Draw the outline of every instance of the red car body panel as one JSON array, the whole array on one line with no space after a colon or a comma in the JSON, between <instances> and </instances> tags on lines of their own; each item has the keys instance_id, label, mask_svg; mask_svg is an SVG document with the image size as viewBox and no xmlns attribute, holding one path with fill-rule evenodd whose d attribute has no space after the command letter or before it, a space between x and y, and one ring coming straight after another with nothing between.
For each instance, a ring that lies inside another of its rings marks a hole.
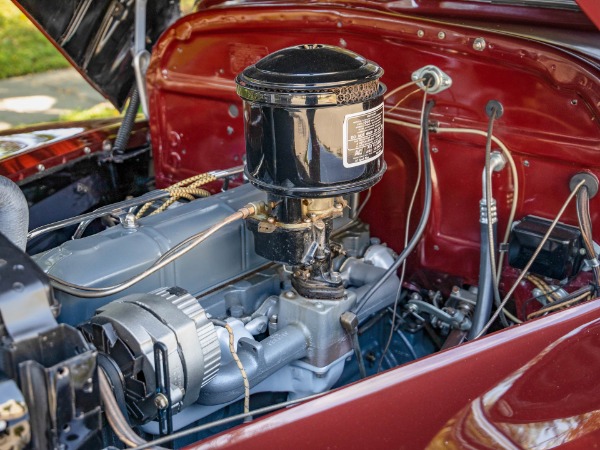
<instances>
[{"instance_id":1,"label":"red car body panel","mask_svg":"<svg viewBox=\"0 0 600 450\"><path fill-rule=\"evenodd\" d=\"M443 127L486 129L485 103L492 97L505 104L505 115L496 123L495 134L512 151L521 182L517 216L532 214L546 216L557 211L569 192L568 181L574 173L584 170L599 174L600 72L598 62L574 51L567 51L529 39L475 28L378 12L372 2L295 6L247 6L203 11L178 21L159 41L148 74L151 109L151 131L155 148L157 182L163 186L210 168L230 166L239 163L244 152L241 106L232 78L247 65L280 48L311 41L345 46L381 64L386 71L383 79L389 90L406 82L412 71L429 63L442 68L455 80L452 89L437 95L433 118ZM594 302L418 361L209 439L193 448L424 448L463 407L537 356L545 347L577 327L599 318L600 307ZM483 137L434 133L432 138L434 173L434 201L428 229L413 258L415 281L426 275L440 286L477 281L479 237L476 225L483 154ZM375 235L399 250L404 232L404 215L415 180L417 131L387 123L385 140L388 173L374 189L363 215ZM512 193L512 181L506 171L494 176L501 228L505 226ZM417 123L422 95L413 95L387 117ZM571 443L572 448L583 448L599 433L592 430ZM591 206L596 233L600 228L597 197ZM483 52L473 49L473 40L483 37L488 45ZM568 209L563 221L576 224L575 207ZM412 90L407 90L387 100L388 108ZM573 352L573 366L581 363Z\"/></svg>"},{"instance_id":2,"label":"red car body panel","mask_svg":"<svg viewBox=\"0 0 600 450\"><path fill-rule=\"evenodd\" d=\"M596 25L596 27L600 29L600 3L594 0L577 0L577 2L581 8L586 14L591 21Z\"/></svg>"},{"instance_id":3,"label":"red car body panel","mask_svg":"<svg viewBox=\"0 0 600 450\"><path fill-rule=\"evenodd\" d=\"M551 448L567 445L571 448L593 448L600 445L600 391L598 387L597 374L600 369L600 320L596 320L574 330L550 345L531 361L469 404L453 417L431 442L429 448L451 447L458 448L502 447L507 448Z\"/></svg>"},{"instance_id":4,"label":"red car body panel","mask_svg":"<svg viewBox=\"0 0 600 450\"><path fill-rule=\"evenodd\" d=\"M509 147L515 159L521 184L517 215L534 214L545 216L558 210L568 193L568 180L581 169L598 174L600 83L599 63L577 53L515 36L374 11L374 3L356 3L303 7L249 6L232 9L210 9L181 20L160 40L148 74L152 113L151 128L157 159L157 180L163 186L196 172L238 163L244 152L242 119L234 113L242 108L234 90L233 78L243 67L280 48L309 41L343 45L380 63L387 72L383 79L389 90L408 81L412 71L429 63L441 67L455 80L452 89L435 96L434 119L443 127L486 129L485 103L492 97L505 104L505 115L496 123L495 134ZM598 318L599 305L592 303L438 354L340 390L313 401L270 416L208 440L194 448L424 448L464 406L537 356L544 348L578 326ZM479 236L476 224L483 153L483 138L463 135L433 134L434 202L429 227L412 262L424 271L414 271L413 278L437 279L438 287L459 281L473 283L477 281ZM386 158L389 172L377 186L363 214L375 234L399 250L404 232L404 215L415 180L417 131L387 123L386 128ZM512 182L506 172L494 176L501 228L505 226L512 193ZM388 117L417 123L421 102L421 94L411 97ZM598 437L598 429L589 429L568 445L572 448L585 448ZM581 365L581 353L567 355L563 367ZM596 233L600 228L597 197L591 203ZM483 37L488 45L483 52L473 49L473 40ZM576 224L575 208L568 209L563 221ZM389 108L410 89L386 101ZM579 384L568 385L575 393ZM534 400L544 401L544 393Z\"/></svg>"},{"instance_id":5,"label":"red car body panel","mask_svg":"<svg viewBox=\"0 0 600 450\"><path fill-rule=\"evenodd\" d=\"M528 39L499 33L375 11L371 2L350 5L258 6L207 10L181 19L158 41L148 74L151 115L150 126L154 148L157 185L162 186L210 169L239 165L245 150L240 101L233 80L239 71L268 53L287 46L309 42L343 45L381 64L386 71L383 80L390 90L410 79L411 72L430 63L444 69L454 80L453 88L433 96L436 102L432 118L443 127L486 129L485 104L493 97L505 105L505 115L495 124L495 135L505 143L514 156L521 183L516 216L531 214L546 216L557 211L569 192L568 179L581 169L599 173L600 68L583 56ZM466 221L477 223L484 138L460 134L435 134L431 137L435 177L432 213L425 236L413 258L430 273L453 275L452 282L439 275L439 285L450 285L458 279L476 284L479 261L479 228L465 225ZM404 233L404 216L416 178L418 131L387 123L384 149L389 172L377 186L362 216L371 224L372 233L400 250ZM505 228L513 187L507 170L494 175L501 229ZM387 117L417 123L423 96L416 92ZM595 229L600 231L599 197L591 200ZM488 45L484 51L474 50L473 41L482 36ZM568 209L563 222L576 223L575 208ZM388 108L413 89L409 89L387 100Z\"/></svg>"},{"instance_id":6,"label":"red car body panel","mask_svg":"<svg viewBox=\"0 0 600 450\"><path fill-rule=\"evenodd\" d=\"M589 351L598 350L598 343L600 303L595 301L540 320L506 330L400 367L333 392L321 398L278 412L228 431L189 448L198 450L215 449L235 449L256 450L291 448L330 449L424 449L454 416L473 400L495 387L508 376L538 356L545 348L576 328L591 323L594 338L579 345L580 336L576 334L564 340L561 345L569 347L569 351L561 357L559 369L550 364L540 365L541 373L531 371L519 383L543 384L547 388L549 383L555 382L558 389L554 399L560 395L564 400L587 393L586 402L568 402L575 408L590 408L591 401L600 410L600 391L590 392L590 383L597 383L597 377L590 378L590 373L599 373L600 361ZM588 444L599 436L598 428L589 427L585 433L568 443L571 449L589 449ZM529 404L544 404L550 400L546 389L531 390ZM556 418L569 417L573 411L563 411L562 405L554 403L554 409L546 411ZM583 363L589 366L584 374L578 377L573 373ZM554 378L550 380L543 379L549 369ZM485 446L474 443L474 448L490 448Z\"/></svg>"},{"instance_id":7,"label":"red car body panel","mask_svg":"<svg viewBox=\"0 0 600 450\"><path fill-rule=\"evenodd\" d=\"M296 44L314 42L344 46L379 63L386 71L383 81L390 90L408 81L412 71L429 64L438 65L454 79L453 88L432 97L437 101L432 117L440 126L486 130L485 104L493 97L504 105L505 113L495 126L495 133L513 153L520 181L517 217L530 214L548 217L556 212L569 193L568 182L573 174L583 170L600 175L600 64L592 56L572 48L568 50L527 37L482 28L480 23L493 14L500 22L557 26L573 30L573 39L599 39L592 23L580 13L528 8L488 5L477 2L376 2L372 1L269 3L255 2L231 8L216 0L204 3L204 9L175 23L156 44L148 74L152 138L157 186L163 187L200 172L240 165L244 154L242 110L233 79L246 66L275 50ZM463 434L452 425L463 421L465 408L537 357L545 348L586 323L597 334L600 305L596 300L431 356L333 392L315 400L269 415L204 441L190 448L254 449L283 448L345 449L424 448L450 425L449 437ZM454 284L477 283L479 259L478 205L484 156L482 136L442 133L432 135L434 184L433 207L428 229L411 260L413 283L426 278L443 290ZM406 210L416 177L418 136L416 130L387 123L385 141L388 172L375 189L362 215L374 234L398 251L402 246ZM589 394L591 373L600 374L592 343L577 344L581 337L575 333L562 342L573 344L560 360L561 371L552 363L526 373L519 381L525 387L550 374L563 391L553 400L544 389L531 389L529 402L539 404L551 399L555 418L566 418L565 403L583 413L600 404ZM100 153L104 139L114 139L115 125L92 128L75 137L0 161L0 173L16 181L33 178L41 165L48 169L87 155L85 147ZM514 181L506 171L494 175L501 230L506 224ZM423 95L419 92L407 98L388 118L417 123ZM592 427L565 444L565 448L586 449L600 440L598 429ZM600 239L600 195L590 201L596 241ZM578 0L584 10L596 21L597 7L593 0ZM413 90L409 88L385 101L388 108ZM562 222L576 224L575 207L569 207ZM141 123L131 145L143 142L146 130ZM573 378L573 370L586 365L585 380ZM480 25L462 26L455 23L460 19L478 20ZM487 42L483 52L473 47L477 37Z\"/></svg>"},{"instance_id":8,"label":"red car body panel","mask_svg":"<svg viewBox=\"0 0 600 450\"><path fill-rule=\"evenodd\" d=\"M118 119L101 119L84 122L74 122L50 124L43 124L15 130L10 130L0 133L0 149L4 143L9 147L15 147L15 151L0 154L0 174L18 183L26 182L43 175L85 158L95 157L104 151L105 142L112 146L120 123ZM34 136L52 135L55 129L73 130L70 137L58 141L52 140L45 142L41 140L38 144L22 150L18 148ZM130 141L131 147L139 147L145 144L148 132L148 123L140 120L135 126Z\"/></svg>"}]
</instances>

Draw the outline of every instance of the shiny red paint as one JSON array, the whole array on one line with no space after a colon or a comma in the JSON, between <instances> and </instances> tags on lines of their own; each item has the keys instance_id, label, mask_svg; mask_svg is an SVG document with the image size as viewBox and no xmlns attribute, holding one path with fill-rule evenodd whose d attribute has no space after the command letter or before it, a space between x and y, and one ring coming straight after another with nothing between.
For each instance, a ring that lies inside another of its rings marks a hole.
<instances>
[{"instance_id":1,"label":"shiny red paint","mask_svg":"<svg viewBox=\"0 0 600 450\"><path fill-rule=\"evenodd\" d=\"M595 0L576 0L581 8L595 25L600 29L600 4Z\"/></svg>"},{"instance_id":2,"label":"shiny red paint","mask_svg":"<svg viewBox=\"0 0 600 450\"><path fill-rule=\"evenodd\" d=\"M152 119L150 123L159 188L203 171L240 165L244 149L240 101L235 93L233 79L244 67L270 52L291 45L315 41L347 47L380 63L387 72L383 80L390 89L407 81L412 71L427 64L437 64L455 80L452 88L434 97L437 104L432 118L443 127L486 129L485 103L492 98L502 101L506 113L495 125L495 134L513 151L521 182L517 218L529 213L551 218L568 194L568 179L580 169L600 173L600 71L598 61L533 40L442 22L447 19L488 17L474 9L459 9L480 2L416 2L381 2L359 1L316 3L307 1L296 6L257 2L232 8L220 8L220 4L177 22L158 43L148 74ZM600 318L600 304L596 301L434 355L336 391L310 402L273 414L204 441L193 448L251 449L288 448L424 448L464 407L536 357L545 348L575 328ZM431 139L433 149L434 199L432 216L425 236L411 261L412 281L430 289L443 285L448 277L470 283L477 281L479 236L478 209L484 138L435 133ZM373 232L397 250L402 247L406 209L416 177L417 131L388 123L386 130L386 159L390 170L376 187L363 215ZM68 141L44 146L0 163L0 172L18 181L32 179L41 163L45 170L86 156L85 147L100 153L104 139L114 139L116 125L89 129ZM561 354L560 371L551 363L539 377L548 375L568 388L579 387L570 370L588 363L588 345L581 351ZM506 171L494 176L501 230L506 223L513 182ZM389 117L418 123L421 93L413 95ZM502 21L537 23L529 14L516 20L519 9L503 9ZM590 30L589 23L579 13L562 13L567 27L579 24ZM599 435L594 431L569 444L571 448L587 448ZM596 235L600 229L599 196L591 202ZM556 12L542 11L535 17L548 26L556 17ZM547 391L527 390L535 402L547 400ZM476 37L487 40L484 52L472 48ZM132 144L143 142L145 128L140 124ZM436 14L438 21L398 13ZM574 207L569 208L563 221L575 224ZM404 96L402 92L387 101L388 107ZM499 7L484 4L486 15Z\"/></svg>"},{"instance_id":3,"label":"shiny red paint","mask_svg":"<svg viewBox=\"0 0 600 450\"><path fill-rule=\"evenodd\" d=\"M390 90L408 81L413 71L427 64L436 64L453 78L453 88L432 97L437 102L431 117L443 127L486 129L485 104L492 98L503 102L506 114L495 124L495 135L506 144L514 156L520 180L517 218L529 213L552 218L568 194L568 180L581 169L599 173L600 131L600 69L579 54L527 39L435 21L377 11L373 2L330 2L326 5L284 6L253 4L238 7L209 9L179 20L158 42L148 73L151 115L150 125L154 148L157 184L162 187L199 172L240 164L244 149L240 100L235 93L234 76L246 66L276 49L309 41L344 46L379 63L386 71L383 80ZM432 214L426 234L411 261L427 272L433 289L449 274L471 284L477 281L479 249L478 202L481 196L480 182L484 159L484 137L435 133L431 138L433 149L434 190ZM402 248L405 214L416 177L417 130L387 123L385 149L388 172L377 186L363 214L373 233L396 249ZM513 184L507 170L493 177L502 231L506 223ZM422 94L415 93L387 117L418 123ZM600 230L599 197L594 198L591 206L596 233ZM473 48L475 38L485 38L486 50L478 51ZM410 92L411 88L386 100L389 107ZM575 224L575 208L569 208L563 221ZM418 220L419 206L413 214L413 224ZM572 37L584 36L572 31Z\"/></svg>"},{"instance_id":4,"label":"shiny red paint","mask_svg":"<svg viewBox=\"0 0 600 450\"><path fill-rule=\"evenodd\" d=\"M506 448L552 448L568 444L570 448L590 448L597 447L600 434L600 393L597 375L600 371L600 359L598 351L600 344L600 320L597 319L589 324L579 327L549 346L523 367L471 402L450 420L427 447L432 449L444 447L465 448L493 448L499 446Z\"/></svg>"},{"instance_id":5,"label":"shiny red paint","mask_svg":"<svg viewBox=\"0 0 600 450\"><path fill-rule=\"evenodd\" d=\"M208 9L178 21L159 41L148 74L151 110L151 131L155 153L157 182L161 187L198 172L239 164L244 152L241 106L232 78L243 68L271 52L290 45L311 42L342 45L381 64L386 71L383 80L390 89L405 83L414 70L430 63L439 66L453 78L453 88L433 97L437 101L432 118L443 127L486 129L485 103L492 98L502 101L506 114L495 124L495 135L507 145L515 159L520 181L517 217L530 213L552 218L568 194L568 180L581 169L599 173L600 131L600 72L597 62L590 62L579 54L527 39L382 11L371 2L330 2L292 6L251 4L238 7ZM423 448L456 413L569 331L600 316L600 304L593 302L429 357L339 390L324 397L272 415L200 443L195 448L243 448L247 450L273 448ZM475 283L477 279L479 248L478 202L481 196L484 137L435 133L431 138L434 179L433 210L427 231L411 261L413 281L429 289L445 285L446 281ZM397 250L402 247L406 209L416 178L417 131L388 123L386 127L386 160L390 169L377 186L363 214L373 233ZM505 225L514 183L506 170L494 176L495 195L498 202L501 231ZM422 97L414 94L387 117L418 123ZM591 206L596 234L600 228L599 199L594 198ZM484 51L474 50L472 41L483 36L487 45ZM575 208L569 207L563 221L575 224ZM408 89L387 100L388 108L412 90ZM420 212L419 206L412 217L415 224Z\"/></svg>"},{"instance_id":6,"label":"shiny red paint","mask_svg":"<svg viewBox=\"0 0 600 450\"><path fill-rule=\"evenodd\" d=\"M0 133L0 140L10 140L13 135L15 141L26 139L31 132L59 129L72 128L81 130L71 137L55 142L42 143L26 151L8 155L4 154L0 160L0 174L18 183L23 183L70 163L102 153L106 140L111 146L114 141L120 124L120 119L103 119L98 120L79 122L65 122L53 124L43 124L15 130L11 130ZM130 147L136 147L144 145L147 141L148 127L146 122L137 122L129 142Z\"/></svg>"},{"instance_id":7,"label":"shiny red paint","mask_svg":"<svg viewBox=\"0 0 600 450\"><path fill-rule=\"evenodd\" d=\"M594 25L585 14L580 11L569 9L541 8L536 6L525 6L503 2L483 2L479 0L417 0L375 1L353 0L346 0L344 4L358 8L367 6L370 8L383 11L421 16L430 18L434 17L447 19L480 21L486 23L516 23L538 25L549 25L553 27L560 27L578 29L595 29ZM205 0L200 3L200 8L207 9L223 4L223 0ZM262 1L261 4L269 4L275 6L282 3L276 0ZM591 3L596 0L583 0Z\"/></svg>"},{"instance_id":8,"label":"shiny red paint","mask_svg":"<svg viewBox=\"0 0 600 450\"><path fill-rule=\"evenodd\" d=\"M496 387L501 381L540 354L544 349L576 328L594 321L600 316L600 302L594 301L540 320L534 321L431 356L335 391L321 398L270 415L216 436L188 448L197 450L220 449L260 450L290 448L333 449L412 449L425 448L446 423L474 399ZM552 381L563 387L566 398L572 393L579 394L590 386L589 371L584 372L585 384L577 381L577 367L589 361L588 352L598 352L588 344L578 346L578 336L573 336L562 343L578 350L562 353L559 367L549 362L524 381L533 385L537 378L547 389ZM546 401L548 393L539 386L528 398L529 406ZM585 449L591 438L599 435L590 429L590 433L571 443L571 449ZM598 359L590 362L598 374ZM544 376L552 375L552 380L545 381Z\"/></svg>"}]
</instances>

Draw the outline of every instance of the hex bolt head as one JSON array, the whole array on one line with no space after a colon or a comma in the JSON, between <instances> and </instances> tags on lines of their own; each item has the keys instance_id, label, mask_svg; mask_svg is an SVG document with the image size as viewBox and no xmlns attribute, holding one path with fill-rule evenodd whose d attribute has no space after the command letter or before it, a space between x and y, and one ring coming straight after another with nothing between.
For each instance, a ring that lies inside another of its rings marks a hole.
<instances>
[{"instance_id":1,"label":"hex bolt head","mask_svg":"<svg viewBox=\"0 0 600 450\"><path fill-rule=\"evenodd\" d=\"M342 281L342 278L340 273L335 271L332 271L330 274L330 280L333 282L338 283Z\"/></svg>"},{"instance_id":2,"label":"hex bolt head","mask_svg":"<svg viewBox=\"0 0 600 450\"><path fill-rule=\"evenodd\" d=\"M482 51L486 49L487 44L484 38L480 37L477 37L473 42L473 49L477 51Z\"/></svg>"},{"instance_id":3,"label":"hex bolt head","mask_svg":"<svg viewBox=\"0 0 600 450\"><path fill-rule=\"evenodd\" d=\"M127 213L122 222L123 227L127 229L135 229L139 227L138 222L136 216L132 213Z\"/></svg>"},{"instance_id":4,"label":"hex bolt head","mask_svg":"<svg viewBox=\"0 0 600 450\"><path fill-rule=\"evenodd\" d=\"M160 393L154 397L154 403L157 409L162 410L166 409L167 408L169 403L167 398L164 394Z\"/></svg>"}]
</instances>

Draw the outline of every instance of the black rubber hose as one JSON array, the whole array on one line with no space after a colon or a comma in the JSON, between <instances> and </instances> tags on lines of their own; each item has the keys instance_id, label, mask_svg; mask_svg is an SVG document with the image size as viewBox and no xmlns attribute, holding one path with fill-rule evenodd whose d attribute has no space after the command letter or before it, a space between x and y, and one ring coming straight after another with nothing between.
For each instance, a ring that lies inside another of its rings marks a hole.
<instances>
[{"instance_id":1,"label":"black rubber hose","mask_svg":"<svg viewBox=\"0 0 600 450\"><path fill-rule=\"evenodd\" d=\"M491 315L494 298L493 275L490 258L490 252L488 231L488 224L482 223L480 226L480 235L481 239L480 252L480 264L477 302L475 308L471 328L466 339L472 340L479 334L489 319ZM493 224L494 242L497 229L497 224Z\"/></svg>"},{"instance_id":2,"label":"black rubber hose","mask_svg":"<svg viewBox=\"0 0 600 450\"><path fill-rule=\"evenodd\" d=\"M133 88L129 104L120 127L117 133L113 147L113 152L117 153L121 153L125 151L127 147L135 122L140 103L139 93L137 88Z\"/></svg>"},{"instance_id":3,"label":"black rubber hose","mask_svg":"<svg viewBox=\"0 0 600 450\"><path fill-rule=\"evenodd\" d=\"M386 271L382 276L362 298L353 309L353 312L358 313L373 295L386 281L392 274L394 274L414 249L418 243L425 230L431 210L432 188L429 133L429 117L432 109L435 105L435 101L430 100L425 107L421 123L421 129L423 145L424 179L425 198L421 217L414 234L406 247L392 265Z\"/></svg>"}]
</instances>

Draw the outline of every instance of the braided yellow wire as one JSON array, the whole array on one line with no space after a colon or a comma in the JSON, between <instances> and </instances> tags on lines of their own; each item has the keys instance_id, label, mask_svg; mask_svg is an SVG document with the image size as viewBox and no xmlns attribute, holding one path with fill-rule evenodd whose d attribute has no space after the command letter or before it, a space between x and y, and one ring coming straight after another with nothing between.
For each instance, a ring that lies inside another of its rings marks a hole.
<instances>
[{"instance_id":1,"label":"braided yellow wire","mask_svg":"<svg viewBox=\"0 0 600 450\"><path fill-rule=\"evenodd\" d=\"M150 214L150 216L160 213L164 211L170 206L182 197L192 202L196 197L206 197L210 196L210 192L203 189L176 188L178 189L168 191L171 193L171 197L167 201L163 203L160 207Z\"/></svg>"},{"instance_id":2,"label":"braided yellow wire","mask_svg":"<svg viewBox=\"0 0 600 450\"><path fill-rule=\"evenodd\" d=\"M543 314L547 313L570 306L575 303L585 300L589 300L591 297L591 293L587 292L585 293L565 302L546 307L532 313L527 316L527 320L529 320Z\"/></svg>"},{"instance_id":3,"label":"braided yellow wire","mask_svg":"<svg viewBox=\"0 0 600 450\"><path fill-rule=\"evenodd\" d=\"M243 379L244 389L244 413L249 413L250 388L249 381L246 372L240 359L235 349L234 334L233 330L229 324L226 324L225 327L229 334L229 346L230 352L233 358L237 365Z\"/></svg>"},{"instance_id":4,"label":"braided yellow wire","mask_svg":"<svg viewBox=\"0 0 600 450\"><path fill-rule=\"evenodd\" d=\"M544 295L549 303L553 302L557 299L555 291L553 292L549 285L548 285L541 279L533 275L528 274L525 278L537 287Z\"/></svg>"},{"instance_id":5,"label":"braided yellow wire","mask_svg":"<svg viewBox=\"0 0 600 450\"><path fill-rule=\"evenodd\" d=\"M183 187L193 183L197 186L203 185L216 180L215 176L209 173L202 173L204 174L199 174L192 177L186 179L174 184L167 189Z\"/></svg>"},{"instance_id":6,"label":"braided yellow wire","mask_svg":"<svg viewBox=\"0 0 600 450\"><path fill-rule=\"evenodd\" d=\"M136 214L136 218L138 219L144 216L144 215L152 205L152 202L148 202L144 204Z\"/></svg>"},{"instance_id":7,"label":"braided yellow wire","mask_svg":"<svg viewBox=\"0 0 600 450\"><path fill-rule=\"evenodd\" d=\"M182 198L192 201L197 197L207 197L211 195L206 189L200 189L200 187L217 179L215 176L209 173L202 173L176 183L164 190L170 193L170 198L166 201L157 209L150 214L151 215L159 214L164 211L175 202ZM136 218L139 219L144 216L151 207L154 202L146 202L139 210L136 214Z\"/></svg>"}]
</instances>

